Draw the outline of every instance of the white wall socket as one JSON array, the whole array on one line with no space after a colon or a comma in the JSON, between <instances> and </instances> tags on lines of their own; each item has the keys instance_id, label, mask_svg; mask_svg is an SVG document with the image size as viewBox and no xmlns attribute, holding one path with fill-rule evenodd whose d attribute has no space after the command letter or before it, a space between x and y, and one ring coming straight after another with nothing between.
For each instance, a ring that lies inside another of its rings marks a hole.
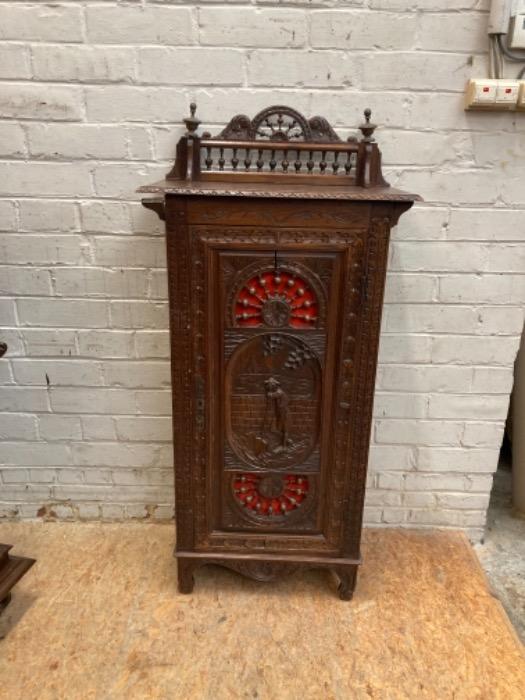
<instances>
[{"instance_id":1,"label":"white wall socket","mask_svg":"<svg viewBox=\"0 0 525 700\"><path fill-rule=\"evenodd\" d=\"M487 110L511 110L516 109L521 92L520 93L521 86L525 81L521 81L502 79L471 79L467 85L465 103L465 109L470 110L478 109Z\"/></svg>"},{"instance_id":2,"label":"white wall socket","mask_svg":"<svg viewBox=\"0 0 525 700\"><path fill-rule=\"evenodd\" d=\"M466 98L466 107L467 109L491 106L494 106L496 99L497 80L488 79L471 79L467 85Z\"/></svg>"},{"instance_id":3,"label":"white wall socket","mask_svg":"<svg viewBox=\"0 0 525 700\"><path fill-rule=\"evenodd\" d=\"M496 104L509 105L509 106L517 104L520 87L520 82L516 80L503 80L497 80L496 95Z\"/></svg>"}]
</instances>

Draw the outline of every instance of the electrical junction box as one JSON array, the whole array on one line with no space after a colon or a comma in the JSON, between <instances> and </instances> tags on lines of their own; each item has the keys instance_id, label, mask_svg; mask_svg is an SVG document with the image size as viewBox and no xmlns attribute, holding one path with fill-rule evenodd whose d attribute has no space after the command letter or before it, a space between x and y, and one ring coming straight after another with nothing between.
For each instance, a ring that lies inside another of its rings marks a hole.
<instances>
[{"instance_id":1,"label":"electrical junction box","mask_svg":"<svg viewBox=\"0 0 525 700\"><path fill-rule=\"evenodd\" d=\"M509 31L507 40L509 48L514 49L525 49L525 0L518 0L514 9L514 16L512 16L510 20Z\"/></svg>"},{"instance_id":2,"label":"electrical junction box","mask_svg":"<svg viewBox=\"0 0 525 700\"><path fill-rule=\"evenodd\" d=\"M517 107L522 82L516 80L500 79L471 79L467 85L465 104L465 109L470 110L513 110Z\"/></svg>"}]
</instances>

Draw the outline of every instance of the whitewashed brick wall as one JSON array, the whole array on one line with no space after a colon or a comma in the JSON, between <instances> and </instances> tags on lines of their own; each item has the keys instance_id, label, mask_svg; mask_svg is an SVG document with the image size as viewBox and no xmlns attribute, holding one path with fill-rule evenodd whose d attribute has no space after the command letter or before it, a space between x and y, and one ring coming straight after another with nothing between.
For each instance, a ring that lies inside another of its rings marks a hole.
<instances>
[{"instance_id":1,"label":"whitewashed brick wall","mask_svg":"<svg viewBox=\"0 0 525 700\"><path fill-rule=\"evenodd\" d=\"M309 115L324 114L346 135L360 121L363 108L370 106L382 128L378 134L391 184L421 193L426 200L403 218L393 237L377 386L366 521L371 524L461 527L477 540L481 535L511 390L513 362L522 329L525 294L525 114L463 112L462 91L469 76L485 75L487 0L238 0L227 2L4 2L0 1L0 319L9 354L0 362L1 512L4 517L117 518L166 518L173 512L165 257L162 229L154 215L142 209L133 190L167 172L190 100L197 99L200 117L212 131L239 111L251 114L272 103L290 104Z\"/></svg>"}]
</instances>

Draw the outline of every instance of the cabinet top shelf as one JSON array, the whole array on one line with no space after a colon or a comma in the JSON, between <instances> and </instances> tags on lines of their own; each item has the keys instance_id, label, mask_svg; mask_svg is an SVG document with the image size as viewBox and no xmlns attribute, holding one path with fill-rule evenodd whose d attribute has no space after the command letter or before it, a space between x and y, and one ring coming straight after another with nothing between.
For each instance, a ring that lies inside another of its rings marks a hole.
<instances>
[{"instance_id":1,"label":"cabinet top shelf","mask_svg":"<svg viewBox=\"0 0 525 700\"><path fill-rule=\"evenodd\" d=\"M197 133L200 121L196 116L196 103L191 103L190 116L185 118L186 131L177 144L175 162L164 183L140 188L140 192L170 194L279 197L290 198L359 199L375 200L414 201L419 197L390 189L381 172L381 153L374 138L376 126L371 123L371 110L364 110L365 120L359 127L361 138L352 136L343 141L324 117L316 116L308 119L292 108L278 105L264 109L252 119L242 114L234 116L220 133L213 137L209 132Z\"/></svg>"},{"instance_id":2,"label":"cabinet top shelf","mask_svg":"<svg viewBox=\"0 0 525 700\"><path fill-rule=\"evenodd\" d=\"M422 200L421 196L385 186L380 186L370 189L351 185L326 187L317 185L273 182L191 181L166 180L149 185L143 186L138 189L139 193L162 196L169 195L209 196L224 197L243 197L293 199L313 199L359 201L416 202Z\"/></svg>"}]
</instances>

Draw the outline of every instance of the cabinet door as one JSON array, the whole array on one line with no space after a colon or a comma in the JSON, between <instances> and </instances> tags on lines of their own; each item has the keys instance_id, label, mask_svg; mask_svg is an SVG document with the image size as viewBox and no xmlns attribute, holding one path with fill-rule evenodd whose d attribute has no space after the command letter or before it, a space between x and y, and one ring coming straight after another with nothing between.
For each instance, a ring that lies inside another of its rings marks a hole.
<instances>
[{"instance_id":1,"label":"cabinet door","mask_svg":"<svg viewBox=\"0 0 525 700\"><path fill-rule=\"evenodd\" d=\"M223 291L220 335L222 339L219 380L224 414L219 431L221 437L217 462L220 482L220 498L216 506L216 526L223 529L277 532L320 532L322 512L319 498L322 493L320 478L326 442L323 438L322 419L330 414L329 372L325 364L331 365L328 346L327 311L336 263L335 255L276 251L222 252L219 256L220 287Z\"/></svg>"},{"instance_id":2,"label":"cabinet door","mask_svg":"<svg viewBox=\"0 0 525 700\"><path fill-rule=\"evenodd\" d=\"M306 243L296 230L290 243L282 232L257 237L237 227L226 234L193 227L202 247L202 259L206 316L205 323L208 355L206 376L197 381L197 405L206 405L206 476L197 490L196 546L224 550L259 546L269 551L315 551L336 553L340 550L350 481L348 453L354 384L353 357L359 328L363 275L363 239L347 231L316 235L317 245L311 245L312 231L305 232Z\"/></svg>"}]
</instances>

